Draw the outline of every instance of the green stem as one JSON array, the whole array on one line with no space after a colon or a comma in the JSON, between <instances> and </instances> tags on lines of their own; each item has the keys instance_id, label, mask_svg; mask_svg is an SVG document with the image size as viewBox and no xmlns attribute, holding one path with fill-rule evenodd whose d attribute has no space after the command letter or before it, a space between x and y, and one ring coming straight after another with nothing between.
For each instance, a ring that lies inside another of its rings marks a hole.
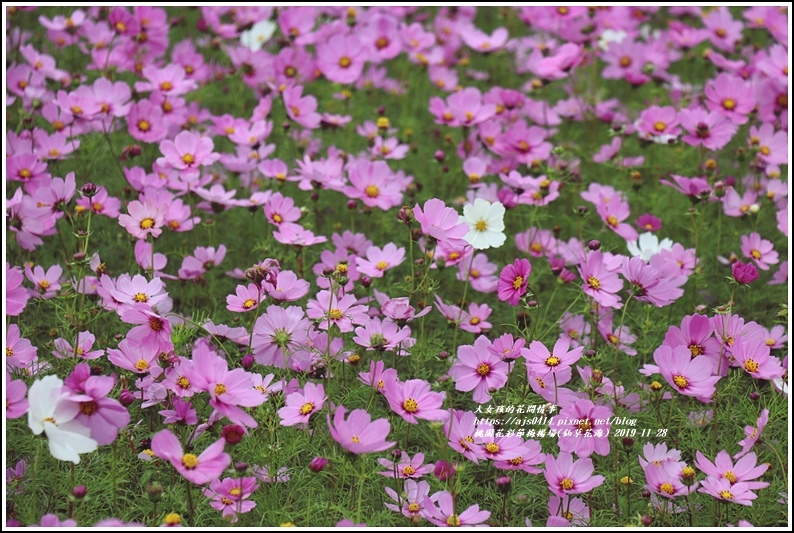
<instances>
[{"instance_id":1,"label":"green stem","mask_svg":"<svg viewBox=\"0 0 794 533\"><path fill-rule=\"evenodd\" d=\"M455 330L453 338L453 346L452 355L456 357L457 355L457 339L460 328L460 323L465 305L471 269L476 251L472 249L472 255L467 270L464 288L458 317L455 324Z\"/></svg>"}]
</instances>

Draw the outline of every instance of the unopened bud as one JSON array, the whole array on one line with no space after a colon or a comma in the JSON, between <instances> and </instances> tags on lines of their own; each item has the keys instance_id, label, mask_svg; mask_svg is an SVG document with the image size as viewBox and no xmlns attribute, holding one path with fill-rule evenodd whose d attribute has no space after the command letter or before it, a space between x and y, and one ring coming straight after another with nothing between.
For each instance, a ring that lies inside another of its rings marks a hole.
<instances>
[{"instance_id":1,"label":"unopened bud","mask_svg":"<svg viewBox=\"0 0 794 533\"><path fill-rule=\"evenodd\" d=\"M364 288L368 288L371 286L372 282L371 278L369 276L363 275L359 280L361 284Z\"/></svg>"},{"instance_id":2,"label":"unopened bud","mask_svg":"<svg viewBox=\"0 0 794 533\"><path fill-rule=\"evenodd\" d=\"M83 252L78 252L73 255L73 260L78 262L82 261L86 258L86 254Z\"/></svg>"},{"instance_id":3,"label":"unopened bud","mask_svg":"<svg viewBox=\"0 0 794 533\"><path fill-rule=\"evenodd\" d=\"M121 391L119 397L119 401L124 407L128 407L134 403L135 399L134 395L127 389Z\"/></svg>"},{"instance_id":4,"label":"unopened bud","mask_svg":"<svg viewBox=\"0 0 794 533\"><path fill-rule=\"evenodd\" d=\"M87 488L83 485L79 485L73 488L72 494L73 498L77 500L81 500L86 497L87 493Z\"/></svg>"},{"instance_id":5,"label":"unopened bud","mask_svg":"<svg viewBox=\"0 0 794 533\"><path fill-rule=\"evenodd\" d=\"M158 482L155 482L148 484L146 490L148 498L153 502L156 502L160 500L163 492L163 486Z\"/></svg>"},{"instance_id":6,"label":"unopened bud","mask_svg":"<svg viewBox=\"0 0 794 533\"><path fill-rule=\"evenodd\" d=\"M239 461L234 464L234 470L240 473L246 472L248 468L248 464L243 461Z\"/></svg>"},{"instance_id":7,"label":"unopened bud","mask_svg":"<svg viewBox=\"0 0 794 533\"><path fill-rule=\"evenodd\" d=\"M592 251L596 251L600 249L601 245L600 241L595 239L588 242L588 248Z\"/></svg>"},{"instance_id":8,"label":"unopened bud","mask_svg":"<svg viewBox=\"0 0 794 533\"><path fill-rule=\"evenodd\" d=\"M505 494L509 492L512 484L512 479L508 476L502 476L496 479L496 484L497 488L501 493Z\"/></svg>"},{"instance_id":9,"label":"unopened bud","mask_svg":"<svg viewBox=\"0 0 794 533\"><path fill-rule=\"evenodd\" d=\"M245 434L244 429L240 426L235 424L233 425L227 425L223 427L221 433L223 438L227 444L231 445L235 445L239 443L243 438Z\"/></svg>"},{"instance_id":10,"label":"unopened bud","mask_svg":"<svg viewBox=\"0 0 794 533\"><path fill-rule=\"evenodd\" d=\"M96 195L98 191L97 187L93 182L85 183L81 189L82 194L90 198Z\"/></svg>"},{"instance_id":11,"label":"unopened bud","mask_svg":"<svg viewBox=\"0 0 794 533\"><path fill-rule=\"evenodd\" d=\"M391 451L391 453L392 459L397 460L399 460L402 456L402 451L399 449L395 449Z\"/></svg>"},{"instance_id":12,"label":"unopened bud","mask_svg":"<svg viewBox=\"0 0 794 533\"><path fill-rule=\"evenodd\" d=\"M247 354L243 357L241 362L242 366L245 370L250 370L248 369L252 368L255 363L255 357L251 353Z\"/></svg>"},{"instance_id":13,"label":"unopened bud","mask_svg":"<svg viewBox=\"0 0 794 533\"><path fill-rule=\"evenodd\" d=\"M633 448L634 444L634 440L632 438L628 437L624 437L622 440L622 444L625 451L630 452Z\"/></svg>"},{"instance_id":14,"label":"unopened bud","mask_svg":"<svg viewBox=\"0 0 794 533\"><path fill-rule=\"evenodd\" d=\"M756 401L760 398L760 394L759 393L755 391L751 391L748 396L750 400L755 401Z\"/></svg>"},{"instance_id":15,"label":"unopened bud","mask_svg":"<svg viewBox=\"0 0 794 533\"><path fill-rule=\"evenodd\" d=\"M446 360L449 356L449 354L447 351L443 351L443 350L438 353L438 358L442 360Z\"/></svg>"},{"instance_id":16,"label":"unopened bud","mask_svg":"<svg viewBox=\"0 0 794 533\"><path fill-rule=\"evenodd\" d=\"M310 462L309 467L312 472L318 473L325 469L325 468L328 463L328 459L317 456Z\"/></svg>"},{"instance_id":17,"label":"unopened bud","mask_svg":"<svg viewBox=\"0 0 794 533\"><path fill-rule=\"evenodd\" d=\"M437 150L434 154L434 159L435 157L436 161L440 162L444 161L446 156L444 151L440 150Z\"/></svg>"}]
</instances>

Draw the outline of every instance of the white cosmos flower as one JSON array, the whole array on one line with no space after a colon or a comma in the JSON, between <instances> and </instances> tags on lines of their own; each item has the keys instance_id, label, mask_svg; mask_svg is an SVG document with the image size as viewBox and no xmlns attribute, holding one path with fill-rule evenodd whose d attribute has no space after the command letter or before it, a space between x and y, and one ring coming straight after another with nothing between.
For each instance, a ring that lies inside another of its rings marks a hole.
<instances>
[{"instance_id":1,"label":"white cosmos flower","mask_svg":"<svg viewBox=\"0 0 794 533\"><path fill-rule=\"evenodd\" d=\"M260 50L265 43L270 39L275 32L276 28L276 24L269 20L264 20L257 23L248 30L247 30L240 35L240 40L241 44L255 51Z\"/></svg>"},{"instance_id":2,"label":"white cosmos flower","mask_svg":"<svg viewBox=\"0 0 794 533\"><path fill-rule=\"evenodd\" d=\"M90 429L74 419L80 412L80 403L69 399L70 393L64 389L63 381L55 375L49 375L40 380L36 380L31 386L28 392L29 407L28 416L28 424L34 434L39 435L44 431L47 435L50 452L57 460L70 461L76 464L80 462L79 454L93 452L97 447L97 442L90 438Z\"/></svg>"},{"instance_id":3,"label":"white cosmos flower","mask_svg":"<svg viewBox=\"0 0 794 533\"><path fill-rule=\"evenodd\" d=\"M671 250L674 243L669 239L665 238L660 243L657 236L651 232L647 232L640 235L638 241L627 241L627 247L632 256L640 256L646 263L650 261L651 257L655 255L664 249Z\"/></svg>"},{"instance_id":4,"label":"white cosmos flower","mask_svg":"<svg viewBox=\"0 0 794 533\"><path fill-rule=\"evenodd\" d=\"M472 204L466 204L463 209L463 214L458 221L467 223L470 229L464 238L474 249L484 249L501 246L506 241L504 221L505 207L498 201L491 203L481 198L476 198Z\"/></svg>"}]
</instances>

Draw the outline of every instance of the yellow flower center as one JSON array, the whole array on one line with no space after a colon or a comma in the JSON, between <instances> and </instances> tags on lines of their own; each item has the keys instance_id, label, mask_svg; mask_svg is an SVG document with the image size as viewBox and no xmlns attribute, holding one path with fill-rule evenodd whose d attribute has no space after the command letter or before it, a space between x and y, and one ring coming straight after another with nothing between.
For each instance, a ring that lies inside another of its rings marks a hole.
<instances>
[{"instance_id":1,"label":"yellow flower center","mask_svg":"<svg viewBox=\"0 0 794 533\"><path fill-rule=\"evenodd\" d=\"M752 250L751 251L751 255L754 259L758 260L761 259L762 255L759 250L755 249L754 249Z\"/></svg>"},{"instance_id":2,"label":"yellow flower center","mask_svg":"<svg viewBox=\"0 0 794 533\"><path fill-rule=\"evenodd\" d=\"M487 227L487 222L484 220L480 220L476 222L475 227L476 231L482 232L486 231Z\"/></svg>"},{"instance_id":3,"label":"yellow flower center","mask_svg":"<svg viewBox=\"0 0 794 533\"><path fill-rule=\"evenodd\" d=\"M351 436L351 441L354 443L360 443L360 439L358 436L354 435Z\"/></svg>"},{"instance_id":4,"label":"yellow flower center","mask_svg":"<svg viewBox=\"0 0 794 533\"><path fill-rule=\"evenodd\" d=\"M227 389L225 385L221 383L217 383L214 389L214 392L216 396L223 394L227 392Z\"/></svg>"},{"instance_id":5,"label":"yellow flower center","mask_svg":"<svg viewBox=\"0 0 794 533\"><path fill-rule=\"evenodd\" d=\"M586 433L592 429L592 424L589 418L587 418L579 422L578 427L582 432Z\"/></svg>"},{"instance_id":6,"label":"yellow flower center","mask_svg":"<svg viewBox=\"0 0 794 533\"><path fill-rule=\"evenodd\" d=\"M25 168L24 168L19 171L18 175L21 179L26 180L32 177L32 173L29 169Z\"/></svg>"},{"instance_id":7,"label":"yellow flower center","mask_svg":"<svg viewBox=\"0 0 794 533\"><path fill-rule=\"evenodd\" d=\"M472 317L470 320L470 324L472 325L476 325L480 323L480 321L481 321L479 317Z\"/></svg>"},{"instance_id":8,"label":"yellow flower center","mask_svg":"<svg viewBox=\"0 0 794 533\"><path fill-rule=\"evenodd\" d=\"M243 304L243 308L246 309L251 309L255 304L256 303L255 300L248 298Z\"/></svg>"},{"instance_id":9,"label":"yellow flower center","mask_svg":"<svg viewBox=\"0 0 794 533\"><path fill-rule=\"evenodd\" d=\"M545 364L550 367L555 367L559 365L561 361L557 356L553 355L551 355L551 356L545 359Z\"/></svg>"},{"instance_id":10,"label":"yellow flower center","mask_svg":"<svg viewBox=\"0 0 794 533\"><path fill-rule=\"evenodd\" d=\"M459 527L461 523L460 519L459 518L456 514L452 514L447 518L446 522L449 526L454 527Z\"/></svg>"},{"instance_id":11,"label":"yellow flower center","mask_svg":"<svg viewBox=\"0 0 794 533\"><path fill-rule=\"evenodd\" d=\"M370 198L374 198L378 197L379 193L379 189L377 186L373 185L368 185L365 189L365 194Z\"/></svg>"},{"instance_id":12,"label":"yellow flower center","mask_svg":"<svg viewBox=\"0 0 794 533\"><path fill-rule=\"evenodd\" d=\"M72 106L71 109L72 113L76 115L82 114L83 112L82 108L78 106Z\"/></svg>"},{"instance_id":13,"label":"yellow flower center","mask_svg":"<svg viewBox=\"0 0 794 533\"><path fill-rule=\"evenodd\" d=\"M139 120L137 124L137 126L140 131L147 132L151 129L151 123L146 120Z\"/></svg>"},{"instance_id":14,"label":"yellow flower center","mask_svg":"<svg viewBox=\"0 0 794 533\"><path fill-rule=\"evenodd\" d=\"M734 498L733 493L727 490L721 490L720 493L721 498L728 500L732 500Z\"/></svg>"},{"instance_id":15,"label":"yellow flower center","mask_svg":"<svg viewBox=\"0 0 794 533\"><path fill-rule=\"evenodd\" d=\"M285 76L292 78L293 76L294 78L297 73L297 71L293 66L289 66L285 68L284 72Z\"/></svg>"},{"instance_id":16,"label":"yellow flower center","mask_svg":"<svg viewBox=\"0 0 794 533\"><path fill-rule=\"evenodd\" d=\"M728 479L731 484L735 483L737 480L736 476L730 469L723 474L724 479Z\"/></svg>"},{"instance_id":17,"label":"yellow flower center","mask_svg":"<svg viewBox=\"0 0 794 533\"><path fill-rule=\"evenodd\" d=\"M617 218L611 215L607 217L607 222L609 226L614 228L618 226L618 222Z\"/></svg>"},{"instance_id":18,"label":"yellow flower center","mask_svg":"<svg viewBox=\"0 0 794 533\"><path fill-rule=\"evenodd\" d=\"M418 513L420 509L420 507L418 503L413 502L409 504L407 508L409 512L414 513Z\"/></svg>"},{"instance_id":19,"label":"yellow flower center","mask_svg":"<svg viewBox=\"0 0 794 533\"><path fill-rule=\"evenodd\" d=\"M608 336L607 334L607 339L610 344L615 345L618 343L618 337L613 334L609 334Z\"/></svg>"},{"instance_id":20,"label":"yellow flower center","mask_svg":"<svg viewBox=\"0 0 794 533\"><path fill-rule=\"evenodd\" d=\"M727 35L727 30L726 30L723 28L719 28L715 30L715 33L718 37L723 38Z\"/></svg>"},{"instance_id":21,"label":"yellow flower center","mask_svg":"<svg viewBox=\"0 0 794 533\"><path fill-rule=\"evenodd\" d=\"M697 344L693 344L689 346L689 349L693 358L695 357L703 354L703 347Z\"/></svg>"},{"instance_id":22,"label":"yellow flower center","mask_svg":"<svg viewBox=\"0 0 794 533\"><path fill-rule=\"evenodd\" d=\"M38 284L40 288L47 290L50 286L50 282L46 279L42 279Z\"/></svg>"},{"instance_id":23,"label":"yellow flower center","mask_svg":"<svg viewBox=\"0 0 794 533\"><path fill-rule=\"evenodd\" d=\"M307 415L313 412L313 411L315 407L313 403L308 402L304 404L303 404L300 409L299 411L301 415Z\"/></svg>"},{"instance_id":24,"label":"yellow flower center","mask_svg":"<svg viewBox=\"0 0 794 533\"><path fill-rule=\"evenodd\" d=\"M344 56L339 59L339 66L343 68L348 68L351 64L352 62L350 58L346 56Z\"/></svg>"},{"instance_id":25,"label":"yellow flower center","mask_svg":"<svg viewBox=\"0 0 794 533\"><path fill-rule=\"evenodd\" d=\"M493 442L489 442L485 447L487 452L490 453L494 454L499 452L500 448L499 447L496 443Z\"/></svg>"},{"instance_id":26,"label":"yellow flower center","mask_svg":"<svg viewBox=\"0 0 794 533\"><path fill-rule=\"evenodd\" d=\"M138 371L143 371L148 369L150 364L146 361L142 359L141 359L136 362L135 367Z\"/></svg>"},{"instance_id":27,"label":"yellow flower center","mask_svg":"<svg viewBox=\"0 0 794 533\"><path fill-rule=\"evenodd\" d=\"M654 128L657 132L661 132L665 130L667 126L665 122L661 121L656 121L654 124Z\"/></svg>"},{"instance_id":28,"label":"yellow flower center","mask_svg":"<svg viewBox=\"0 0 794 533\"><path fill-rule=\"evenodd\" d=\"M387 262L383 261L379 261L376 265L376 268L381 271L386 269L388 266Z\"/></svg>"},{"instance_id":29,"label":"yellow flower center","mask_svg":"<svg viewBox=\"0 0 794 533\"><path fill-rule=\"evenodd\" d=\"M340 320L343 316L343 314L341 310L337 309L331 309L329 313L329 317L333 320Z\"/></svg>"},{"instance_id":30,"label":"yellow flower center","mask_svg":"<svg viewBox=\"0 0 794 533\"><path fill-rule=\"evenodd\" d=\"M477 374L478 374L483 377L488 375L491 371L491 366L485 363L481 363L477 368Z\"/></svg>"},{"instance_id":31,"label":"yellow flower center","mask_svg":"<svg viewBox=\"0 0 794 533\"><path fill-rule=\"evenodd\" d=\"M597 278L593 276L589 276L587 279L587 282L590 287L596 290L599 290L601 286L600 282Z\"/></svg>"},{"instance_id":32,"label":"yellow flower center","mask_svg":"<svg viewBox=\"0 0 794 533\"><path fill-rule=\"evenodd\" d=\"M89 416L93 415L97 411L98 407L97 403L94 401L89 401L85 402L81 402L79 408L81 414Z\"/></svg>"},{"instance_id":33,"label":"yellow flower center","mask_svg":"<svg viewBox=\"0 0 794 533\"><path fill-rule=\"evenodd\" d=\"M228 506L233 505L234 502L231 500L225 497L221 497L221 501L223 504Z\"/></svg>"},{"instance_id":34,"label":"yellow flower center","mask_svg":"<svg viewBox=\"0 0 794 533\"><path fill-rule=\"evenodd\" d=\"M189 379L184 376L180 376L176 381L177 385L181 388L186 389L190 387L190 383Z\"/></svg>"},{"instance_id":35,"label":"yellow flower center","mask_svg":"<svg viewBox=\"0 0 794 533\"><path fill-rule=\"evenodd\" d=\"M57 149L54 148L50 149L48 153L50 157L56 157L60 155L60 151Z\"/></svg>"},{"instance_id":36,"label":"yellow flower center","mask_svg":"<svg viewBox=\"0 0 794 533\"><path fill-rule=\"evenodd\" d=\"M670 483L665 483L661 484L659 488L660 492L663 492L669 495L672 495L675 491L675 490L674 486Z\"/></svg>"},{"instance_id":37,"label":"yellow flower center","mask_svg":"<svg viewBox=\"0 0 794 533\"><path fill-rule=\"evenodd\" d=\"M766 156L770 155L771 151L768 146L761 146L760 150L760 153Z\"/></svg>"},{"instance_id":38,"label":"yellow flower center","mask_svg":"<svg viewBox=\"0 0 794 533\"><path fill-rule=\"evenodd\" d=\"M170 513L164 518L164 523L169 525L171 526L179 524L181 524L181 516L177 513Z\"/></svg>"},{"instance_id":39,"label":"yellow flower center","mask_svg":"<svg viewBox=\"0 0 794 533\"><path fill-rule=\"evenodd\" d=\"M673 380L674 384L681 389L685 389L688 385L688 380L684 377L680 375L674 375Z\"/></svg>"},{"instance_id":40,"label":"yellow flower center","mask_svg":"<svg viewBox=\"0 0 794 533\"><path fill-rule=\"evenodd\" d=\"M518 289L523 285L524 280L522 276L516 276L516 277L513 282L513 288L517 290Z\"/></svg>"},{"instance_id":41,"label":"yellow flower center","mask_svg":"<svg viewBox=\"0 0 794 533\"><path fill-rule=\"evenodd\" d=\"M138 292L140 293L136 293L133 297L133 300L136 302L143 303L147 302L149 298L146 294L142 293Z\"/></svg>"},{"instance_id":42,"label":"yellow flower center","mask_svg":"<svg viewBox=\"0 0 794 533\"><path fill-rule=\"evenodd\" d=\"M560 485L561 489L565 490L569 490L573 489L574 485L574 481L572 479L568 478L564 478L560 481Z\"/></svg>"},{"instance_id":43,"label":"yellow flower center","mask_svg":"<svg viewBox=\"0 0 794 533\"><path fill-rule=\"evenodd\" d=\"M752 359L747 359L744 364L744 367L747 372L752 373L758 372L759 368L759 363Z\"/></svg>"},{"instance_id":44,"label":"yellow flower center","mask_svg":"<svg viewBox=\"0 0 794 533\"><path fill-rule=\"evenodd\" d=\"M14 352L12 348L8 346L6 346L5 352L7 357L12 357L14 354Z\"/></svg>"},{"instance_id":45,"label":"yellow flower center","mask_svg":"<svg viewBox=\"0 0 794 533\"><path fill-rule=\"evenodd\" d=\"M149 321L149 325L151 330L155 332L158 332L162 330L162 323L159 318L155 317L151 317Z\"/></svg>"},{"instance_id":46,"label":"yellow flower center","mask_svg":"<svg viewBox=\"0 0 794 533\"><path fill-rule=\"evenodd\" d=\"M722 102L724 109L729 110L733 110L736 106L736 102L734 99L730 98L725 98Z\"/></svg>"},{"instance_id":47,"label":"yellow flower center","mask_svg":"<svg viewBox=\"0 0 794 533\"><path fill-rule=\"evenodd\" d=\"M159 87L161 91L166 92L167 92L173 89L173 87L172 83L168 81L163 81L165 82L160 83Z\"/></svg>"},{"instance_id":48,"label":"yellow flower center","mask_svg":"<svg viewBox=\"0 0 794 533\"><path fill-rule=\"evenodd\" d=\"M407 398L403 403L403 407L407 413L414 413L418 412L418 402L412 398Z\"/></svg>"},{"instance_id":49,"label":"yellow flower center","mask_svg":"<svg viewBox=\"0 0 794 533\"><path fill-rule=\"evenodd\" d=\"M102 212L104 207L103 204L99 203L100 202L96 202L92 204L92 208L94 211L95 212L100 213Z\"/></svg>"},{"instance_id":50,"label":"yellow flower center","mask_svg":"<svg viewBox=\"0 0 794 533\"><path fill-rule=\"evenodd\" d=\"M185 453L182 458L181 461L183 465L186 469L191 470L197 467L199 463L198 459L196 455L189 453Z\"/></svg>"},{"instance_id":51,"label":"yellow flower center","mask_svg":"<svg viewBox=\"0 0 794 533\"><path fill-rule=\"evenodd\" d=\"M153 227L155 223L154 219L150 218L146 218L142 220L141 221L139 225L140 229L145 230L150 229Z\"/></svg>"},{"instance_id":52,"label":"yellow flower center","mask_svg":"<svg viewBox=\"0 0 794 533\"><path fill-rule=\"evenodd\" d=\"M181 158L183 162L187 165L189 165L193 164L195 160L193 155L191 154L184 154Z\"/></svg>"},{"instance_id":53,"label":"yellow flower center","mask_svg":"<svg viewBox=\"0 0 794 533\"><path fill-rule=\"evenodd\" d=\"M416 470L410 465L407 465L409 466L404 467L402 471L405 476L411 476L411 475L415 474Z\"/></svg>"}]
</instances>

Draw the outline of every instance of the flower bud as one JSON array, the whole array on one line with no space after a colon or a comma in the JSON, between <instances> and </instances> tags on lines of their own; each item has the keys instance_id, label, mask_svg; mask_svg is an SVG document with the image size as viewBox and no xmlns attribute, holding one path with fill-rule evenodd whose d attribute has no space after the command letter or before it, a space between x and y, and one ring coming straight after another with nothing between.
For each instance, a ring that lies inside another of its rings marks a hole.
<instances>
[{"instance_id":1,"label":"flower bud","mask_svg":"<svg viewBox=\"0 0 794 533\"><path fill-rule=\"evenodd\" d=\"M410 207L406 206L402 206L398 214L398 220L402 222L407 225L409 225L413 222L414 218L413 211Z\"/></svg>"},{"instance_id":2,"label":"flower bud","mask_svg":"<svg viewBox=\"0 0 794 533\"><path fill-rule=\"evenodd\" d=\"M163 486L158 482L154 482L147 485L146 489L147 495L150 501L155 502L160 501L163 491Z\"/></svg>"},{"instance_id":3,"label":"flower bud","mask_svg":"<svg viewBox=\"0 0 794 533\"><path fill-rule=\"evenodd\" d=\"M91 182L86 182L81 189L82 194L90 198L94 196L98 193L98 189L96 185Z\"/></svg>"},{"instance_id":4,"label":"flower bud","mask_svg":"<svg viewBox=\"0 0 794 533\"><path fill-rule=\"evenodd\" d=\"M241 362L242 366L245 370L250 370L248 369L252 368L255 363L255 358L252 354L248 353L243 357Z\"/></svg>"},{"instance_id":5,"label":"flower bud","mask_svg":"<svg viewBox=\"0 0 794 533\"><path fill-rule=\"evenodd\" d=\"M391 455L393 460L399 460L402 456L402 451L399 449L395 449L391 451Z\"/></svg>"},{"instance_id":6,"label":"flower bud","mask_svg":"<svg viewBox=\"0 0 794 533\"><path fill-rule=\"evenodd\" d=\"M241 473L245 472L248 468L248 464L247 463L242 461L239 461L234 464L234 468L237 472Z\"/></svg>"},{"instance_id":7,"label":"flower bud","mask_svg":"<svg viewBox=\"0 0 794 533\"><path fill-rule=\"evenodd\" d=\"M361 284L364 288L368 288L371 286L372 282L371 278L369 276L363 275L359 280Z\"/></svg>"},{"instance_id":8,"label":"flower bud","mask_svg":"<svg viewBox=\"0 0 794 533\"><path fill-rule=\"evenodd\" d=\"M352 211L357 209L358 205L357 201L353 199L349 200L346 205L347 209Z\"/></svg>"},{"instance_id":9,"label":"flower bud","mask_svg":"<svg viewBox=\"0 0 794 533\"><path fill-rule=\"evenodd\" d=\"M325 468L328 463L328 459L317 456L310 462L309 467L312 472L318 473L325 469Z\"/></svg>"},{"instance_id":10,"label":"flower bud","mask_svg":"<svg viewBox=\"0 0 794 533\"><path fill-rule=\"evenodd\" d=\"M647 515L643 515L641 518L641 522L643 526L648 527L653 523L653 519L651 516Z\"/></svg>"},{"instance_id":11,"label":"flower bud","mask_svg":"<svg viewBox=\"0 0 794 533\"><path fill-rule=\"evenodd\" d=\"M681 475L681 480L685 485L690 486L694 483L696 471L692 467L688 465L682 468Z\"/></svg>"},{"instance_id":12,"label":"flower bud","mask_svg":"<svg viewBox=\"0 0 794 533\"><path fill-rule=\"evenodd\" d=\"M579 216L583 217L587 215L589 212L588 206L581 205L576 208L576 212Z\"/></svg>"},{"instance_id":13,"label":"flower bud","mask_svg":"<svg viewBox=\"0 0 794 533\"><path fill-rule=\"evenodd\" d=\"M501 476L496 479L496 484L497 488L501 493L505 494L509 492L512 484L512 479L508 476Z\"/></svg>"},{"instance_id":14,"label":"flower bud","mask_svg":"<svg viewBox=\"0 0 794 533\"><path fill-rule=\"evenodd\" d=\"M73 255L73 260L79 262L79 261L83 261L86 257L86 254L83 252L78 252Z\"/></svg>"},{"instance_id":15,"label":"flower bud","mask_svg":"<svg viewBox=\"0 0 794 533\"><path fill-rule=\"evenodd\" d=\"M625 451L630 452L633 448L634 444L634 440L632 438L628 437L624 437L622 440L622 444Z\"/></svg>"},{"instance_id":16,"label":"flower bud","mask_svg":"<svg viewBox=\"0 0 794 533\"><path fill-rule=\"evenodd\" d=\"M760 394L759 393L755 391L751 391L748 396L750 400L755 401L756 401L760 398Z\"/></svg>"},{"instance_id":17,"label":"flower bud","mask_svg":"<svg viewBox=\"0 0 794 533\"><path fill-rule=\"evenodd\" d=\"M119 401L124 407L128 407L134 403L135 399L134 395L127 389L121 391L119 397Z\"/></svg>"},{"instance_id":18,"label":"flower bud","mask_svg":"<svg viewBox=\"0 0 794 533\"><path fill-rule=\"evenodd\" d=\"M437 150L434 154L434 159L435 157L436 161L440 162L444 161L446 156L444 151L440 150Z\"/></svg>"},{"instance_id":19,"label":"flower bud","mask_svg":"<svg viewBox=\"0 0 794 533\"><path fill-rule=\"evenodd\" d=\"M756 203L754 203L749 206L748 211L751 214L758 214L760 210L760 205Z\"/></svg>"},{"instance_id":20,"label":"flower bud","mask_svg":"<svg viewBox=\"0 0 794 533\"><path fill-rule=\"evenodd\" d=\"M456 471L454 467L451 463L444 461L438 461L435 465L434 471L434 475L437 479L441 481L445 481L449 479L455 475Z\"/></svg>"},{"instance_id":21,"label":"flower bud","mask_svg":"<svg viewBox=\"0 0 794 533\"><path fill-rule=\"evenodd\" d=\"M86 497L87 493L87 488L83 485L79 485L75 487L74 488L72 492L72 497L76 500L81 500Z\"/></svg>"},{"instance_id":22,"label":"flower bud","mask_svg":"<svg viewBox=\"0 0 794 533\"><path fill-rule=\"evenodd\" d=\"M446 360L449 356L449 354L447 351L443 351L443 350L438 353L438 358L442 360Z\"/></svg>"},{"instance_id":23,"label":"flower bud","mask_svg":"<svg viewBox=\"0 0 794 533\"><path fill-rule=\"evenodd\" d=\"M228 445L233 445L238 444L242 439L245 434L244 429L240 426L235 424L233 425L227 425L222 428L222 436Z\"/></svg>"},{"instance_id":24,"label":"flower bud","mask_svg":"<svg viewBox=\"0 0 794 533\"><path fill-rule=\"evenodd\" d=\"M732 266L732 273L736 282L740 284L749 284L756 280L759 276L759 272L754 264L750 263L745 264L740 261L736 261Z\"/></svg>"},{"instance_id":25,"label":"flower bud","mask_svg":"<svg viewBox=\"0 0 794 533\"><path fill-rule=\"evenodd\" d=\"M592 251L597 251L600 249L601 245L600 241L599 241L595 239L588 242L588 248Z\"/></svg>"},{"instance_id":26,"label":"flower bud","mask_svg":"<svg viewBox=\"0 0 794 533\"><path fill-rule=\"evenodd\" d=\"M648 490L643 490L641 494L643 498L649 498L651 495L650 491Z\"/></svg>"}]
</instances>

